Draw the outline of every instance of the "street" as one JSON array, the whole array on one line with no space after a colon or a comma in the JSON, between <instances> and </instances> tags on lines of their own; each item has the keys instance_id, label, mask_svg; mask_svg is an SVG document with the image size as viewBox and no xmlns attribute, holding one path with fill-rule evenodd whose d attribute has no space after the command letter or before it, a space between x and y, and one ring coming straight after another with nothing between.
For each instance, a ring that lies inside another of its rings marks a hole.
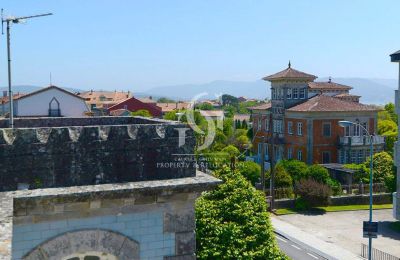
<instances>
[{"instance_id":1,"label":"street","mask_svg":"<svg viewBox=\"0 0 400 260\"><path fill-rule=\"evenodd\" d=\"M297 244L290 240L278 234L276 234L277 241L280 248L284 253L292 259L295 260L310 260L323 259L327 259L322 257L315 253L303 248L298 244Z\"/></svg>"}]
</instances>

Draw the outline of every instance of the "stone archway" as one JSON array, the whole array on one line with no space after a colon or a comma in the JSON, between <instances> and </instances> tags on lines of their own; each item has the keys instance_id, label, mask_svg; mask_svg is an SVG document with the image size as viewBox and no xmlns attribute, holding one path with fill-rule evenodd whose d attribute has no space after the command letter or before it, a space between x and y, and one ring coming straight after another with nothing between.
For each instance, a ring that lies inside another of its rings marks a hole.
<instances>
[{"instance_id":1,"label":"stone archway","mask_svg":"<svg viewBox=\"0 0 400 260\"><path fill-rule=\"evenodd\" d=\"M39 245L22 258L24 260L60 260L75 254L83 254L86 252L94 252L108 254L119 260L134 260L139 259L139 243L121 234L112 231L97 229L86 229L88 230L71 231L55 237Z\"/></svg>"}]
</instances>

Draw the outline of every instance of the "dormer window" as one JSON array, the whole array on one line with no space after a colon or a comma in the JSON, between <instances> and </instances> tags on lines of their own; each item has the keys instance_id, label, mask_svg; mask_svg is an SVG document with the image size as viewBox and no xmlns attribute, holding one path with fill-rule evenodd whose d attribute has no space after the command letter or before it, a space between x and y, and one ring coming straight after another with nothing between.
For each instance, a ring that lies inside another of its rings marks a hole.
<instances>
[{"instance_id":1,"label":"dormer window","mask_svg":"<svg viewBox=\"0 0 400 260\"><path fill-rule=\"evenodd\" d=\"M299 97L300 99L304 99L305 97L305 90L306 89L302 88L301 87Z\"/></svg>"}]
</instances>

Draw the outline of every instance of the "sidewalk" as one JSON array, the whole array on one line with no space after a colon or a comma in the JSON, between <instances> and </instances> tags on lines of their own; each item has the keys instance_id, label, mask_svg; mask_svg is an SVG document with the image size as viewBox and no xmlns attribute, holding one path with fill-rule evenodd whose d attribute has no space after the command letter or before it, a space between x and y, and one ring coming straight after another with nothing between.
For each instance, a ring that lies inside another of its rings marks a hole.
<instances>
[{"instance_id":1,"label":"sidewalk","mask_svg":"<svg viewBox=\"0 0 400 260\"><path fill-rule=\"evenodd\" d=\"M276 216L271 215L271 219L275 232L276 232L289 239L318 254L330 260L345 260L364 259L359 256L353 253L335 245L331 243L328 243L313 236L286 222L279 220Z\"/></svg>"}]
</instances>

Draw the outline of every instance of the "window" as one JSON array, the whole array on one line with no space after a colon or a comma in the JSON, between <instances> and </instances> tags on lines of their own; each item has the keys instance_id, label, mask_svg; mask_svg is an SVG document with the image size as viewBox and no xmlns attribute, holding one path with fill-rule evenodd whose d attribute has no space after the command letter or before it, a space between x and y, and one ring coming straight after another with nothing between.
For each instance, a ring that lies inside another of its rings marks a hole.
<instances>
[{"instance_id":1,"label":"window","mask_svg":"<svg viewBox=\"0 0 400 260\"><path fill-rule=\"evenodd\" d=\"M265 131L269 131L269 120L268 117L265 121Z\"/></svg>"},{"instance_id":2,"label":"window","mask_svg":"<svg viewBox=\"0 0 400 260\"><path fill-rule=\"evenodd\" d=\"M264 150L265 154L265 160L268 160L269 150L267 142L264 146L265 152Z\"/></svg>"},{"instance_id":3,"label":"window","mask_svg":"<svg viewBox=\"0 0 400 260\"><path fill-rule=\"evenodd\" d=\"M300 99L304 99L305 97L305 90L306 89L302 88L301 87L299 97Z\"/></svg>"},{"instance_id":4,"label":"window","mask_svg":"<svg viewBox=\"0 0 400 260\"><path fill-rule=\"evenodd\" d=\"M353 163L357 163L357 152L356 150L352 150L350 153L350 162Z\"/></svg>"},{"instance_id":5,"label":"window","mask_svg":"<svg viewBox=\"0 0 400 260\"><path fill-rule=\"evenodd\" d=\"M260 118L258 118L258 126L257 130L260 131L261 129L262 123L262 119Z\"/></svg>"},{"instance_id":6,"label":"window","mask_svg":"<svg viewBox=\"0 0 400 260\"><path fill-rule=\"evenodd\" d=\"M358 162L356 163L360 164L364 162L364 150L359 150L358 153Z\"/></svg>"},{"instance_id":7,"label":"window","mask_svg":"<svg viewBox=\"0 0 400 260\"><path fill-rule=\"evenodd\" d=\"M346 126L345 129L345 134L346 138L347 136L351 136L351 127L350 126Z\"/></svg>"},{"instance_id":8,"label":"window","mask_svg":"<svg viewBox=\"0 0 400 260\"><path fill-rule=\"evenodd\" d=\"M271 89L272 95L272 99L276 99L276 92L274 88Z\"/></svg>"},{"instance_id":9,"label":"window","mask_svg":"<svg viewBox=\"0 0 400 260\"><path fill-rule=\"evenodd\" d=\"M262 150L262 143L258 143L258 150L257 151L260 156L261 156Z\"/></svg>"},{"instance_id":10,"label":"window","mask_svg":"<svg viewBox=\"0 0 400 260\"><path fill-rule=\"evenodd\" d=\"M367 122L363 122L362 125L365 129L369 129L368 128ZM362 134L363 136L367 135L367 133L363 128L362 130Z\"/></svg>"},{"instance_id":11,"label":"window","mask_svg":"<svg viewBox=\"0 0 400 260\"><path fill-rule=\"evenodd\" d=\"M326 137L330 137L331 135L331 124L329 123L323 123L323 136Z\"/></svg>"},{"instance_id":12,"label":"window","mask_svg":"<svg viewBox=\"0 0 400 260\"><path fill-rule=\"evenodd\" d=\"M303 124L300 122L298 122L297 125L297 135L302 136L303 134Z\"/></svg>"},{"instance_id":13,"label":"window","mask_svg":"<svg viewBox=\"0 0 400 260\"><path fill-rule=\"evenodd\" d=\"M322 163L325 164L330 163L331 161L331 153L328 151L324 151L322 154Z\"/></svg>"},{"instance_id":14,"label":"window","mask_svg":"<svg viewBox=\"0 0 400 260\"><path fill-rule=\"evenodd\" d=\"M293 90L293 99L298 99L298 90L299 89L295 88Z\"/></svg>"},{"instance_id":15,"label":"window","mask_svg":"<svg viewBox=\"0 0 400 260\"><path fill-rule=\"evenodd\" d=\"M292 90L293 89L289 88L287 90L287 99L292 99Z\"/></svg>"},{"instance_id":16,"label":"window","mask_svg":"<svg viewBox=\"0 0 400 260\"><path fill-rule=\"evenodd\" d=\"M345 164L346 162L345 155L345 151L343 150L339 150L339 163L341 164Z\"/></svg>"},{"instance_id":17,"label":"window","mask_svg":"<svg viewBox=\"0 0 400 260\"><path fill-rule=\"evenodd\" d=\"M292 159L293 157L293 148L291 147L289 147L287 151L287 159Z\"/></svg>"},{"instance_id":18,"label":"window","mask_svg":"<svg viewBox=\"0 0 400 260\"><path fill-rule=\"evenodd\" d=\"M298 150L297 154L297 158L300 162L301 161L303 160L302 151L303 150Z\"/></svg>"},{"instance_id":19,"label":"window","mask_svg":"<svg viewBox=\"0 0 400 260\"><path fill-rule=\"evenodd\" d=\"M288 134L293 134L293 122L292 121L288 121Z\"/></svg>"},{"instance_id":20,"label":"window","mask_svg":"<svg viewBox=\"0 0 400 260\"><path fill-rule=\"evenodd\" d=\"M358 125L354 125L354 136L360 136L360 126L357 124Z\"/></svg>"}]
</instances>

